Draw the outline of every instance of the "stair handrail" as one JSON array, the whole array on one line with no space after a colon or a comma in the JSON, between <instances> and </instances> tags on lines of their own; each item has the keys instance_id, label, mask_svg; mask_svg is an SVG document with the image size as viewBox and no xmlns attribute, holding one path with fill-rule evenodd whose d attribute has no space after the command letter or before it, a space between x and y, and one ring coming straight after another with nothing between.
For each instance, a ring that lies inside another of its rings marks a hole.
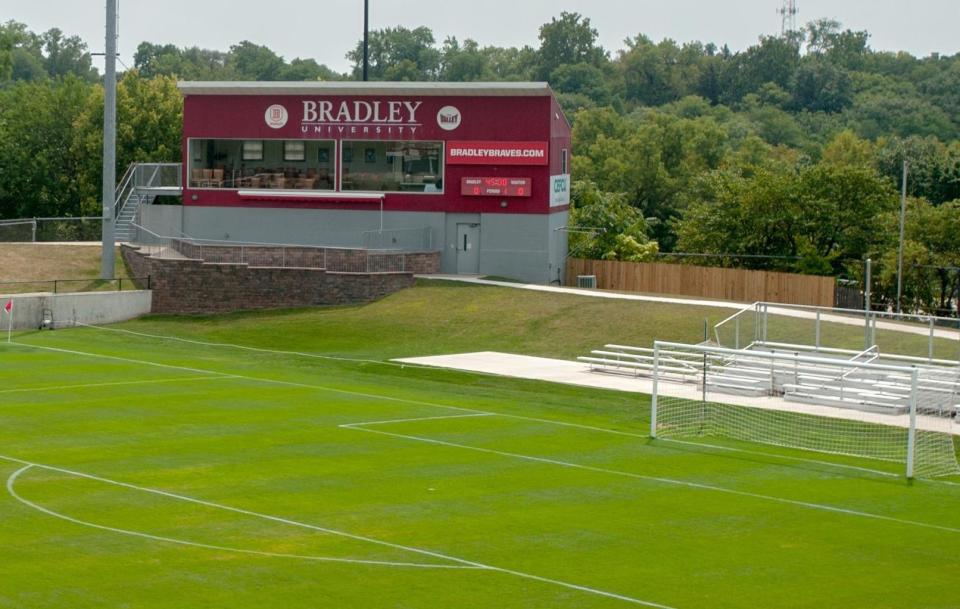
<instances>
[{"instance_id":1,"label":"stair handrail","mask_svg":"<svg viewBox=\"0 0 960 609\"><path fill-rule=\"evenodd\" d=\"M139 163L131 163L125 172L116 190L114 205L114 218L118 217L129 200L134 190L133 178L137 171Z\"/></svg>"}]
</instances>

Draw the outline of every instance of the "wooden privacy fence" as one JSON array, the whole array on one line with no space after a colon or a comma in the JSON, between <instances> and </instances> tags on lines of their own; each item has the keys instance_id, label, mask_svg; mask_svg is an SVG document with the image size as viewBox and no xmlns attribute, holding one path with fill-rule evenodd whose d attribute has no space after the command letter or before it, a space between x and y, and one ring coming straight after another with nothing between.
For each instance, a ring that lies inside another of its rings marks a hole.
<instances>
[{"instance_id":1,"label":"wooden privacy fence","mask_svg":"<svg viewBox=\"0 0 960 609\"><path fill-rule=\"evenodd\" d=\"M576 286L578 275L596 275L596 288L620 291L678 295L727 300L749 303L760 301L830 307L834 306L835 278L777 272L697 266L683 264L645 263L578 259L571 258L567 260L566 280L567 286Z\"/></svg>"}]
</instances>

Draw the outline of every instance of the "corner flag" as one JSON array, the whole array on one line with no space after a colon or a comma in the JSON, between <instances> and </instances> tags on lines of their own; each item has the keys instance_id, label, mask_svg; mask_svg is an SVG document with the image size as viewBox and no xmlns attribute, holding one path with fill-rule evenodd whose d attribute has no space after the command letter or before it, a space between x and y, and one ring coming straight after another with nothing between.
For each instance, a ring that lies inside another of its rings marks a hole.
<instances>
[{"instance_id":1,"label":"corner flag","mask_svg":"<svg viewBox=\"0 0 960 609\"><path fill-rule=\"evenodd\" d=\"M6 303L3 308L8 317L8 332L7 343L11 342L12 324L13 312L13 299L11 298Z\"/></svg>"}]
</instances>

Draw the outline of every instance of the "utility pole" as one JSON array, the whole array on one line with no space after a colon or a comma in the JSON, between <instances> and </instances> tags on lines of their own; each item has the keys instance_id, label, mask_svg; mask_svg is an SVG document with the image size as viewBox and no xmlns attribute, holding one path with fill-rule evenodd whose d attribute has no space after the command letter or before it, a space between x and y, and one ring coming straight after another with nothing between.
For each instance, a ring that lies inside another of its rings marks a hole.
<instances>
[{"instance_id":1,"label":"utility pole","mask_svg":"<svg viewBox=\"0 0 960 609\"><path fill-rule=\"evenodd\" d=\"M907 188L908 170L908 161L905 159L903 160L901 199L899 225L899 240L898 257L897 280L897 313L900 314L902 310L903 264L905 229L905 215Z\"/></svg>"},{"instance_id":2,"label":"utility pole","mask_svg":"<svg viewBox=\"0 0 960 609\"><path fill-rule=\"evenodd\" d=\"M363 56L362 79L364 82L368 82L369 56L369 0L364 0L364 22L363 45Z\"/></svg>"},{"instance_id":3,"label":"utility pole","mask_svg":"<svg viewBox=\"0 0 960 609\"><path fill-rule=\"evenodd\" d=\"M102 236L101 279L113 279L115 272L115 212L116 166L116 67L117 45L117 0L106 0L106 23L104 97L103 152L102 183Z\"/></svg>"}]
</instances>

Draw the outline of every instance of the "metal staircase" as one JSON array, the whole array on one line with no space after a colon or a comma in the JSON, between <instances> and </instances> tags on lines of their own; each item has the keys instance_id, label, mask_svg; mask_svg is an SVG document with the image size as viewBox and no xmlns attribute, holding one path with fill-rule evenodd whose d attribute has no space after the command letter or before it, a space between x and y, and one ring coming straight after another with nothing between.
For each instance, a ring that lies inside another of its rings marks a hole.
<instances>
[{"instance_id":1,"label":"metal staircase","mask_svg":"<svg viewBox=\"0 0 960 609\"><path fill-rule=\"evenodd\" d=\"M133 163L127 169L121 178L116 190L115 201L115 238L117 242L131 241L135 235L133 225L138 218L140 207L154 203L157 196L182 196L181 163Z\"/></svg>"},{"instance_id":2,"label":"metal staircase","mask_svg":"<svg viewBox=\"0 0 960 609\"><path fill-rule=\"evenodd\" d=\"M152 204L156 197L155 195L141 194L133 193L127 198L115 220L115 240L119 242L130 242L134 236L133 225L137 220L140 206Z\"/></svg>"}]
</instances>

